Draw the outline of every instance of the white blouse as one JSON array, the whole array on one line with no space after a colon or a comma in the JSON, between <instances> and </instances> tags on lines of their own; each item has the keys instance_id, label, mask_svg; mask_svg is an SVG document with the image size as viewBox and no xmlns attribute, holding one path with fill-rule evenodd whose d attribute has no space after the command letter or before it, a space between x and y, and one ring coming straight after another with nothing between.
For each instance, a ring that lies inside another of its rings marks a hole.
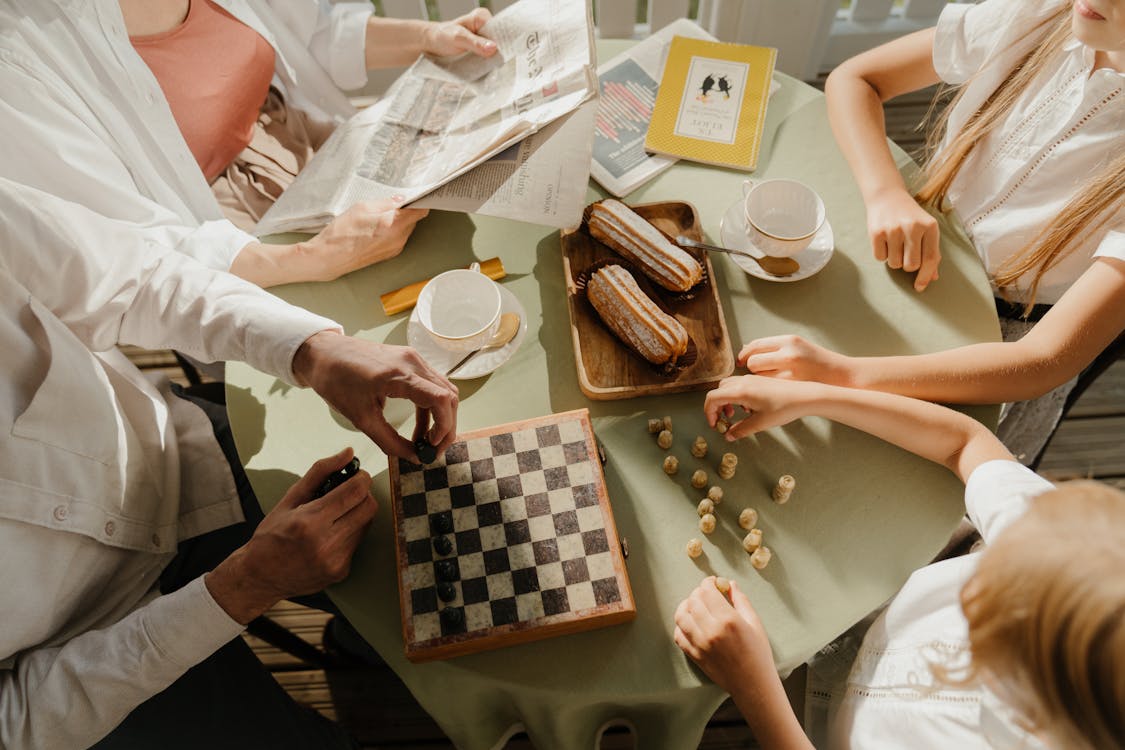
<instances>
[{"instance_id":1,"label":"white blouse","mask_svg":"<svg viewBox=\"0 0 1125 750\"><path fill-rule=\"evenodd\" d=\"M34 187L113 218L134 223L163 235L163 242L213 268L227 270L238 252L256 239L227 221L182 136L156 78L130 44L117 0L4 0L0 10L0 176ZM358 88L366 82L365 29L373 8L370 2L330 4L325 0L214 0L218 5L262 35L277 51L273 83L292 105L319 123L339 123L355 112L340 88Z\"/></svg>"},{"instance_id":2,"label":"white blouse","mask_svg":"<svg viewBox=\"0 0 1125 750\"><path fill-rule=\"evenodd\" d=\"M810 682L812 704L807 729L819 748L870 750L949 750L1006 750L1042 748L1042 744L1016 726L1006 705L978 685L946 685L938 683L930 668L931 663L964 664L968 649L968 626L960 605L960 591L979 565L980 552L934 563L915 572L868 630L844 684L830 680ZM1009 525L1026 512L1031 499L1054 486L1017 462L996 460L981 465L970 475L965 492L966 509L987 545ZM822 723L827 713L827 740Z\"/></svg>"},{"instance_id":3,"label":"white blouse","mask_svg":"<svg viewBox=\"0 0 1125 750\"><path fill-rule=\"evenodd\" d=\"M1125 149L1125 75L1106 69L1093 70L1094 51L1076 40L1068 42L1059 60L1040 75L1034 87L1024 92L1004 121L973 149L950 189L949 197L991 276L1007 258L1023 250L1110 158ZM1043 32L1028 33L1061 6L1060 0L986 0L978 4L947 4L938 21L933 49L934 67L944 82L967 85L966 93L949 117L949 133L955 133L1003 81L1023 54L1043 40ZM1036 302L1055 303L1097 256L1125 259L1125 205L1111 209L1109 220L1099 231L1088 233L1069 256L1043 276Z\"/></svg>"}]
</instances>

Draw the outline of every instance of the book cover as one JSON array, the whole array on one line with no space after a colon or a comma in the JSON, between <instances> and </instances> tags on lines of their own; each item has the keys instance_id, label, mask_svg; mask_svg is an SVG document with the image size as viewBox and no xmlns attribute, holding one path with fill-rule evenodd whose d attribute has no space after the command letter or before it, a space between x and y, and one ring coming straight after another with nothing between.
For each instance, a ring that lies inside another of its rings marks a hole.
<instances>
[{"instance_id":1,"label":"book cover","mask_svg":"<svg viewBox=\"0 0 1125 750\"><path fill-rule=\"evenodd\" d=\"M696 161L747 170L756 168L776 52L773 48L719 42L675 36L671 44L658 91L645 143L646 149L653 152Z\"/></svg>"}]
</instances>

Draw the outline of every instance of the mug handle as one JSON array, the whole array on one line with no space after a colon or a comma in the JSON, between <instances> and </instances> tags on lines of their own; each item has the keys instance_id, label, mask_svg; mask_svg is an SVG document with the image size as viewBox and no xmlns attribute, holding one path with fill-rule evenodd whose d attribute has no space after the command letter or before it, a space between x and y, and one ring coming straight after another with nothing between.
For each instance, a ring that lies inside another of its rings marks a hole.
<instances>
[{"instance_id":1,"label":"mug handle","mask_svg":"<svg viewBox=\"0 0 1125 750\"><path fill-rule=\"evenodd\" d=\"M741 187L742 194L744 201L748 196L749 192L753 189L755 185L755 181L751 179L747 179L742 182Z\"/></svg>"}]
</instances>

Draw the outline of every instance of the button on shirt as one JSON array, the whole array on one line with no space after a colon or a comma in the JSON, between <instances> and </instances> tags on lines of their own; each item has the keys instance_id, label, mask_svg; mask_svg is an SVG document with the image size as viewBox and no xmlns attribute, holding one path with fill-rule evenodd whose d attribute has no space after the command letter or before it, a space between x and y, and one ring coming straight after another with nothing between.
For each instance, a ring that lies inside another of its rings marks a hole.
<instances>
[{"instance_id":1,"label":"button on shirt","mask_svg":"<svg viewBox=\"0 0 1125 750\"><path fill-rule=\"evenodd\" d=\"M164 234L111 220L47 194L0 179L0 349L4 354L0 391L0 665L0 747L86 748L107 733L140 703L160 691L242 631L210 596L201 576L176 593L160 596L155 588L159 574L174 554L176 540L193 531L230 522L230 501L223 497L201 504L181 490L184 475L195 473L193 447L203 436L181 433L170 413L176 407L114 348L120 342L152 348L174 347L203 360L239 359L292 384L291 359L301 343L318 330L339 329L334 322L287 304L245 281L207 268L153 239Z\"/></svg>"},{"instance_id":2,"label":"button on shirt","mask_svg":"<svg viewBox=\"0 0 1125 750\"><path fill-rule=\"evenodd\" d=\"M1109 69L1093 70L1094 51L1072 38L1030 89L1023 93L1005 119L969 154L948 195L991 276L1010 257L1021 252L1111 158L1125 149L1125 75ZM934 67L944 82L967 85L965 95L951 113L946 143L1001 83L1028 51L1043 41L1044 31L1033 29L1063 6L1058 0L986 0L978 4L948 4L941 14L934 39ZM1111 208L1107 223L1097 231L1084 233L1073 252L1043 275L1036 302L1055 303L1098 255L1125 260L1125 205ZM1027 276L1018 283L1030 284Z\"/></svg>"}]
</instances>

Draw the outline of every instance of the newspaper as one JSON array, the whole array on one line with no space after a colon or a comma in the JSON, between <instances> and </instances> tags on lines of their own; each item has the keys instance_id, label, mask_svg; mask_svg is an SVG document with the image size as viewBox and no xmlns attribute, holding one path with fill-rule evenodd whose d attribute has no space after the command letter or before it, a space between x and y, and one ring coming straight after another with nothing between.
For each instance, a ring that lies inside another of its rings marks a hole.
<instances>
[{"instance_id":1,"label":"newspaper","mask_svg":"<svg viewBox=\"0 0 1125 750\"><path fill-rule=\"evenodd\" d=\"M591 175L612 194L621 198L665 170L678 160L673 157L646 153L644 145L647 130L668 50L674 36L682 36L718 41L712 35L690 20L680 18L599 67L600 101L595 119ZM775 79L771 83L770 96L781 86Z\"/></svg>"},{"instance_id":2,"label":"newspaper","mask_svg":"<svg viewBox=\"0 0 1125 750\"><path fill-rule=\"evenodd\" d=\"M406 203L422 207L466 210L562 227L577 225L585 201L592 133L592 110L581 106L597 95L590 3L570 0L520 0L496 15L479 32L497 43L498 53L488 59L469 54L451 60L421 57L391 87L382 99L339 126L254 229L258 235L290 231L317 231L357 201L403 196ZM566 161L585 154L579 170Z\"/></svg>"}]
</instances>

